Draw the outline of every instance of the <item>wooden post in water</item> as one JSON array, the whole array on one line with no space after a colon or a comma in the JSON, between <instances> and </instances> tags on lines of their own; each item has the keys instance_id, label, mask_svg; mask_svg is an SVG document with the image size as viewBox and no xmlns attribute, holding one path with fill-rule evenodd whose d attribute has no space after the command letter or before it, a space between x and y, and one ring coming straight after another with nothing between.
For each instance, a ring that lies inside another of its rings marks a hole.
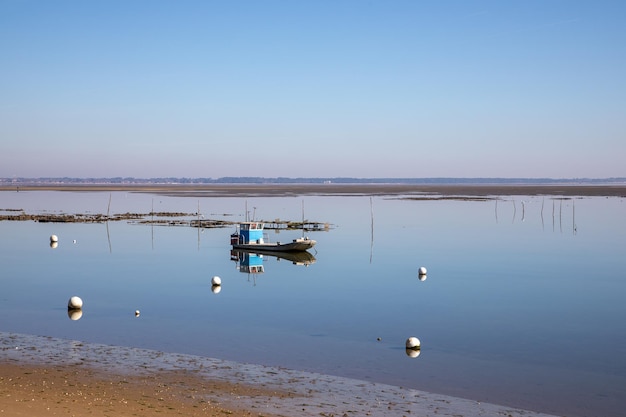
<instances>
[{"instance_id":1,"label":"wooden post in water","mask_svg":"<svg viewBox=\"0 0 626 417\"><path fill-rule=\"evenodd\" d=\"M370 197L370 201L371 221L371 234L370 255L370 264L372 263L373 253L374 232L374 220L373 203L371 195Z\"/></svg>"},{"instance_id":2,"label":"wooden post in water","mask_svg":"<svg viewBox=\"0 0 626 417\"><path fill-rule=\"evenodd\" d=\"M496 196L495 201L495 215L496 225L498 222L498 199Z\"/></svg>"},{"instance_id":3,"label":"wooden post in water","mask_svg":"<svg viewBox=\"0 0 626 417\"><path fill-rule=\"evenodd\" d=\"M562 205L563 199L561 199L560 202L559 217L560 231L562 234Z\"/></svg>"},{"instance_id":4,"label":"wooden post in water","mask_svg":"<svg viewBox=\"0 0 626 417\"><path fill-rule=\"evenodd\" d=\"M576 201L572 200L573 205L572 210L573 215L572 222L573 230L573 234L576 235L577 231L577 227L575 221L575 202Z\"/></svg>"},{"instance_id":5,"label":"wooden post in water","mask_svg":"<svg viewBox=\"0 0 626 417\"><path fill-rule=\"evenodd\" d=\"M543 199L541 201L541 230L545 230L545 226L543 224L543 205L545 204L546 200L546 199L544 196Z\"/></svg>"},{"instance_id":6,"label":"wooden post in water","mask_svg":"<svg viewBox=\"0 0 626 417\"><path fill-rule=\"evenodd\" d=\"M514 223L516 215L516 208L515 201L513 198L512 202L513 202L514 211L513 216L512 223Z\"/></svg>"},{"instance_id":7,"label":"wooden post in water","mask_svg":"<svg viewBox=\"0 0 626 417\"><path fill-rule=\"evenodd\" d=\"M110 209L111 201L112 197L112 193L110 193L110 195L107 209L106 224L107 236L109 247L110 253L112 253L112 249L108 224Z\"/></svg>"}]
</instances>

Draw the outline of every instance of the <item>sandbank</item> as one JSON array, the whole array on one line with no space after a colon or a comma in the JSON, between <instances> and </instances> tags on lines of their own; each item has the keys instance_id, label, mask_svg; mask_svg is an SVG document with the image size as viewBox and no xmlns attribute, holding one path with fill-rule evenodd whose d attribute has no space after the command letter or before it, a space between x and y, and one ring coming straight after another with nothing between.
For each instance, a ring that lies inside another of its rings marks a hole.
<instances>
[{"instance_id":1,"label":"sandbank","mask_svg":"<svg viewBox=\"0 0 626 417\"><path fill-rule=\"evenodd\" d=\"M593 196L626 197L626 184L569 184L401 184L165 184L161 185L157 184L142 185L136 184L56 184L34 185L0 185L0 191L62 191L81 192L116 191L141 192L175 196L205 197L270 196L316 195L323 196L357 196L361 195L398 196L422 196L435 195L465 197L493 197L509 195L538 195L572 197L577 196Z\"/></svg>"}]
</instances>

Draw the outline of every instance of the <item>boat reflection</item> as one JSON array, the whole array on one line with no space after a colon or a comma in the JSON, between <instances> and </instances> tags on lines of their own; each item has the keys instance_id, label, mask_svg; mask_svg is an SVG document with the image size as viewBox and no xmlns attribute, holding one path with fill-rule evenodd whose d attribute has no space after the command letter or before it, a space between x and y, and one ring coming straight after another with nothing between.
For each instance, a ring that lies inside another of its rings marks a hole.
<instances>
[{"instance_id":1,"label":"boat reflection","mask_svg":"<svg viewBox=\"0 0 626 417\"><path fill-rule=\"evenodd\" d=\"M312 254L306 251L290 252L285 252L263 251L260 253L250 250L239 249L235 250L231 250L231 260L237 262L237 267L239 271L243 273L254 274L264 273L264 267L263 263L265 259L272 257L276 258L277 261L285 260L290 262L295 265L308 266L315 263L316 259Z\"/></svg>"}]
</instances>

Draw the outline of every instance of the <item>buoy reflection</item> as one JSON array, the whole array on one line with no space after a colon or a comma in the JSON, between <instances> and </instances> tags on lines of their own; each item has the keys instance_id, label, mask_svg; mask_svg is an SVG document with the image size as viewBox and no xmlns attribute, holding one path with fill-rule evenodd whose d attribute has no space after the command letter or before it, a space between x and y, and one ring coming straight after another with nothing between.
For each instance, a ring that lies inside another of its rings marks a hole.
<instances>
[{"instance_id":1,"label":"buoy reflection","mask_svg":"<svg viewBox=\"0 0 626 417\"><path fill-rule=\"evenodd\" d=\"M75 321L80 319L82 317L83 313L82 309L68 309L68 316L71 320Z\"/></svg>"},{"instance_id":2,"label":"buoy reflection","mask_svg":"<svg viewBox=\"0 0 626 417\"><path fill-rule=\"evenodd\" d=\"M406 348L406 353L408 357L414 358L418 357L420 354L421 350L417 349L414 349Z\"/></svg>"}]
</instances>

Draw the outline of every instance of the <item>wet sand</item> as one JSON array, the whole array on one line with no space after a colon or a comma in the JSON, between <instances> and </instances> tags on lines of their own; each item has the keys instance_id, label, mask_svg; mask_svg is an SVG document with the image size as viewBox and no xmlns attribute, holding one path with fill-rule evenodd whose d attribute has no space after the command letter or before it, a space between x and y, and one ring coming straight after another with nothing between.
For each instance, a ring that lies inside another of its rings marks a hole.
<instances>
[{"instance_id":1,"label":"wet sand","mask_svg":"<svg viewBox=\"0 0 626 417\"><path fill-rule=\"evenodd\" d=\"M472 417L477 416L550 417L544 414L386 385L287 369L240 363L190 355L170 354L151 350L84 343L56 338L14 334L0 332L0 416L104 416L115 417L138 416L258 416L275 417L279 416L302 417L325 416L441 416Z\"/></svg>"},{"instance_id":2,"label":"wet sand","mask_svg":"<svg viewBox=\"0 0 626 417\"><path fill-rule=\"evenodd\" d=\"M221 416L228 415L236 417L261 416L272 416L268 413L248 410L237 405L236 399L241 396L274 396L286 395L276 392L269 392L250 386L209 381L177 372L165 372L142 376L121 375L81 366L46 366L11 364L0 364L0 414L11 416L28 416L32 417L61 415L70 416L151 416L155 415L178 416Z\"/></svg>"}]
</instances>

